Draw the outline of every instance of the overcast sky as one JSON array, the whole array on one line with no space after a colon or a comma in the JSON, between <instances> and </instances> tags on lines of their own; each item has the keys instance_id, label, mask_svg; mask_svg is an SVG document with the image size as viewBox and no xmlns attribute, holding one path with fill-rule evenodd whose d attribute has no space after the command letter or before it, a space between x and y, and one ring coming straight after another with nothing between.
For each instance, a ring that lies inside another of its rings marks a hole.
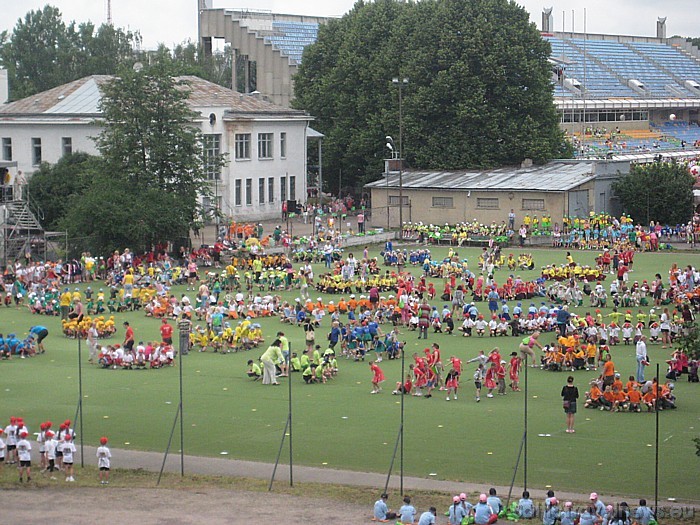
<instances>
[{"instance_id":1,"label":"overcast sky","mask_svg":"<svg viewBox=\"0 0 700 525\"><path fill-rule=\"evenodd\" d=\"M599 33L655 36L656 17L667 16L667 35L700 36L700 5L698 0L548 0L517 0L531 13L531 18L540 28L542 7L554 7L554 30L561 31L564 11L566 32L571 30L572 9L574 9L575 27L576 31L583 31L584 7L587 11L587 32ZM112 14L115 25L141 31L145 48L152 48L161 42L170 45L190 39L195 41L197 37L196 13L198 0L112 0ZM341 16L353 6L355 0L241 0L211 0L215 8L243 8L267 10L280 13L301 14L325 16ZM98 25L106 21L106 0L52 0L51 4L60 8L65 22L75 20L79 22L90 20ZM0 0L0 31L12 29L19 18L24 16L28 10L42 8L47 0Z\"/></svg>"}]
</instances>

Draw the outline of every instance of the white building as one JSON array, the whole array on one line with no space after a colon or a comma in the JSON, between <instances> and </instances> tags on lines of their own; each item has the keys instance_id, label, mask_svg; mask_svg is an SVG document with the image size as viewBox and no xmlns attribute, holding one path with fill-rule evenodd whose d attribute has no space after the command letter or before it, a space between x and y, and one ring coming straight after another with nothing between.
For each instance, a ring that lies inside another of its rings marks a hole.
<instances>
[{"instance_id":1,"label":"white building","mask_svg":"<svg viewBox=\"0 0 700 525\"><path fill-rule=\"evenodd\" d=\"M283 200L306 201L307 134L312 117L303 112L275 105L265 100L257 93L244 95L193 76L179 77L187 83L190 91L189 105L200 116L194 121L203 131L204 147L215 153L228 153L228 165L208 175L212 185L212 194L223 214L232 216L236 221L259 220L280 217ZM65 154L76 151L98 154L94 140L100 131L100 86L109 81L110 76L90 76L8 104L0 105L0 160L16 161L18 170L29 176L43 162L55 163Z\"/></svg>"}]
</instances>

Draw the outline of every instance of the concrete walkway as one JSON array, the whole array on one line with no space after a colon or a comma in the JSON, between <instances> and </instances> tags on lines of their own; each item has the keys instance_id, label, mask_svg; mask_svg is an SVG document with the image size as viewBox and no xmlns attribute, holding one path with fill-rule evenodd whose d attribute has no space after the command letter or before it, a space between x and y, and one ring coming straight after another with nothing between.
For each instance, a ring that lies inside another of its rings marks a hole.
<instances>
[{"instance_id":1,"label":"concrete walkway","mask_svg":"<svg viewBox=\"0 0 700 525\"><path fill-rule=\"evenodd\" d=\"M185 475L197 474L203 475L240 477L269 480L273 470L274 464L232 459L224 457L216 458L184 455ZM386 482L386 474L361 472L295 465L293 469L294 483L328 483L351 486L370 487L378 495L382 492ZM474 504L480 493L487 492L491 485L468 483L404 476L404 491L436 491L454 494L467 493ZM118 449L111 449L113 457L112 466L116 468L140 469L159 473L163 460L163 453ZM653 505L653 495L633 496L623 496L600 493L600 499L608 504L618 503L625 500L634 507L640 497L645 497ZM580 503L588 501L589 494L557 491L554 486L557 498L561 501L572 501ZM177 450L168 456L165 467L165 472L180 473L180 456ZM276 473L275 484L289 484L289 465L280 463ZM659 507L684 504L700 511L700 501L672 502L659 500ZM541 502L546 498L546 488L529 488L532 499ZM400 481L396 464L390 482L390 491L397 495ZM86 464L95 464L96 448L86 446L84 450ZM505 504L509 487L493 485ZM523 488L517 484L513 489L511 501L518 500ZM591 481L593 491L595 484Z\"/></svg>"}]
</instances>

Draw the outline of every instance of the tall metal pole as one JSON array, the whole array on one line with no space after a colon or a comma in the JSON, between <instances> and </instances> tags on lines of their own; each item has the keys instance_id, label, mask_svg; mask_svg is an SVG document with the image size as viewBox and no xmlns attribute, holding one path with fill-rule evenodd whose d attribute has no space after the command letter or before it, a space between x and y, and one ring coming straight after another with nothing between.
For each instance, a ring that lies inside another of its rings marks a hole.
<instances>
[{"instance_id":1,"label":"tall metal pole","mask_svg":"<svg viewBox=\"0 0 700 525\"><path fill-rule=\"evenodd\" d=\"M654 515L658 517L658 499L659 477L659 381L658 383L660 370L658 362L656 365L656 390L655 395L656 399L655 416L655 493Z\"/></svg>"},{"instance_id":2,"label":"tall metal pole","mask_svg":"<svg viewBox=\"0 0 700 525\"><path fill-rule=\"evenodd\" d=\"M319 168L318 166L319 182L318 204L321 208L323 204L323 170L322 165L323 167L322 158L322 138L319 138L318 147L318 158Z\"/></svg>"},{"instance_id":3,"label":"tall metal pole","mask_svg":"<svg viewBox=\"0 0 700 525\"><path fill-rule=\"evenodd\" d=\"M80 448L81 468L84 468L84 442L83 419L82 401L83 397L82 388L82 362L81 339L78 335L78 363L79 385L79 397L78 408L79 412L80 444Z\"/></svg>"},{"instance_id":4,"label":"tall metal pole","mask_svg":"<svg viewBox=\"0 0 700 525\"><path fill-rule=\"evenodd\" d=\"M401 348L401 382L402 386L401 391L401 399L400 430L400 495L404 495L404 417L404 413L405 387L405 348Z\"/></svg>"},{"instance_id":5,"label":"tall metal pole","mask_svg":"<svg viewBox=\"0 0 700 525\"><path fill-rule=\"evenodd\" d=\"M398 86L399 94L399 145L398 149L399 165L399 225L400 231L403 231L403 181L402 177L403 167L403 150L402 146L403 124L403 113L402 108L403 102L402 93L403 87L409 83L408 78L397 78L392 78L392 83Z\"/></svg>"},{"instance_id":6,"label":"tall metal pole","mask_svg":"<svg viewBox=\"0 0 700 525\"><path fill-rule=\"evenodd\" d=\"M399 228L401 233L403 230L403 185L402 181L403 161L402 136L403 129L402 112L402 89L403 83L399 82L398 87L399 85Z\"/></svg>"},{"instance_id":7,"label":"tall metal pole","mask_svg":"<svg viewBox=\"0 0 700 525\"><path fill-rule=\"evenodd\" d=\"M290 486L293 487L293 455L292 434L293 436L292 427L292 381L291 358L291 343L290 346L287 357L287 372L289 376L288 379L288 421L289 443L289 478Z\"/></svg>"},{"instance_id":8,"label":"tall metal pole","mask_svg":"<svg viewBox=\"0 0 700 525\"><path fill-rule=\"evenodd\" d=\"M526 354L524 361L525 378L524 399L524 448L523 477L524 490L527 490L527 483L528 465L527 461L528 443L528 439L527 435L528 431L528 357Z\"/></svg>"},{"instance_id":9,"label":"tall metal pole","mask_svg":"<svg viewBox=\"0 0 700 525\"><path fill-rule=\"evenodd\" d=\"M182 353L180 350L179 355L179 388L180 400L179 404L180 422L180 452L181 474L184 478L184 424L183 401L183 366Z\"/></svg>"}]
</instances>

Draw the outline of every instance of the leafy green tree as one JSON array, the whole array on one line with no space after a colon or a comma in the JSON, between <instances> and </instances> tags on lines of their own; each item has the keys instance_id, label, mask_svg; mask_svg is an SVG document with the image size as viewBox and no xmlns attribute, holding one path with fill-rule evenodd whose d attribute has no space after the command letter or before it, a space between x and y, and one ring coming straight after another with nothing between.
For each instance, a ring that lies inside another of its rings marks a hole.
<instances>
[{"instance_id":1,"label":"leafy green tree","mask_svg":"<svg viewBox=\"0 0 700 525\"><path fill-rule=\"evenodd\" d=\"M14 101L91 74L114 74L121 65L133 63L133 48L140 40L140 35L104 24L95 32L95 26L90 22L77 25L75 21L66 25L58 8L48 5L42 9L29 11L24 18L18 20L11 34L5 33L0 38L0 65L8 70L11 97Z\"/></svg>"},{"instance_id":2,"label":"leafy green tree","mask_svg":"<svg viewBox=\"0 0 700 525\"><path fill-rule=\"evenodd\" d=\"M141 71L127 69L102 87L101 111L103 116L103 130L95 140L101 156L101 167L84 193L70 201L69 209L62 224L72 238L88 237L89 248L97 253L127 246L137 251L146 250L158 243L188 238L190 229L200 226L203 212L200 197L209 193L204 164L223 164L224 158L205 158L200 131L192 123L195 115L186 103L190 92L186 84L173 78L164 66L157 64Z\"/></svg>"},{"instance_id":3,"label":"leafy green tree","mask_svg":"<svg viewBox=\"0 0 700 525\"><path fill-rule=\"evenodd\" d=\"M671 162L656 162L654 163L633 165L629 174L623 176L613 184L613 190L619 199L624 213L629 214L635 222L647 224L651 221L657 221L663 224L679 224L687 222L692 216L693 210L693 186L695 179L689 172L687 164Z\"/></svg>"},{"instance_id":4,"label":"leafy green tree","mask_svg":"<svg viewBox=\"0 0 700 525\"><path fill-rule=\"evenodd\" d=\"M56 230L66 213L71 199L82 194L89 182L97 171L98 161L96 157L80 152L76 152L61 158L54 166L44 162L29 180L26 192L32 204L41 210L40 222L46 230Z\"/></svg>"},{"instance_id":5,"label":"leafy green tree","mask_svg":"<svg viewBox=\"0 0 700 525\"><path fill-rule=\"evenodd\" d=\"M189 41L177 45L171 50L165 45L161 43L155 52L144 53L143 60L152 63L157 63L167 68L171 75L176 76L193 75L231 89L232 76L231 63L232 52L230 46L226 46L223 52L207 56L203 52L202 48Z\"/></svg>"},{"instance_id":6,"label":"leafy green tree","mask_svg":"<svg viewBox=\"0 0 700 525\"><path fill-rule=\"evenodd\" d=\"M399 134L398 88L391 81L393 77L409 79L409 84L402 87L403 105L403 152L409 166L428 169L483 168L506 164L519 164L525 157L543 163L555 157L570 156L571 151L558 127L558 116L553 102L548 61L550 50L523 8L507 0L429 0L413 3L394 0L378 0L371 3L360 1L342 18L321 26L317 43L306 48L303 61L295 78L295 105L316 116L316 126L325 134L324 151L326 173L342 173L350 185L374 179L382 172L382 161L387 155L384 138L388 134L397 139Z\"/></svg>"}]
</instances>

